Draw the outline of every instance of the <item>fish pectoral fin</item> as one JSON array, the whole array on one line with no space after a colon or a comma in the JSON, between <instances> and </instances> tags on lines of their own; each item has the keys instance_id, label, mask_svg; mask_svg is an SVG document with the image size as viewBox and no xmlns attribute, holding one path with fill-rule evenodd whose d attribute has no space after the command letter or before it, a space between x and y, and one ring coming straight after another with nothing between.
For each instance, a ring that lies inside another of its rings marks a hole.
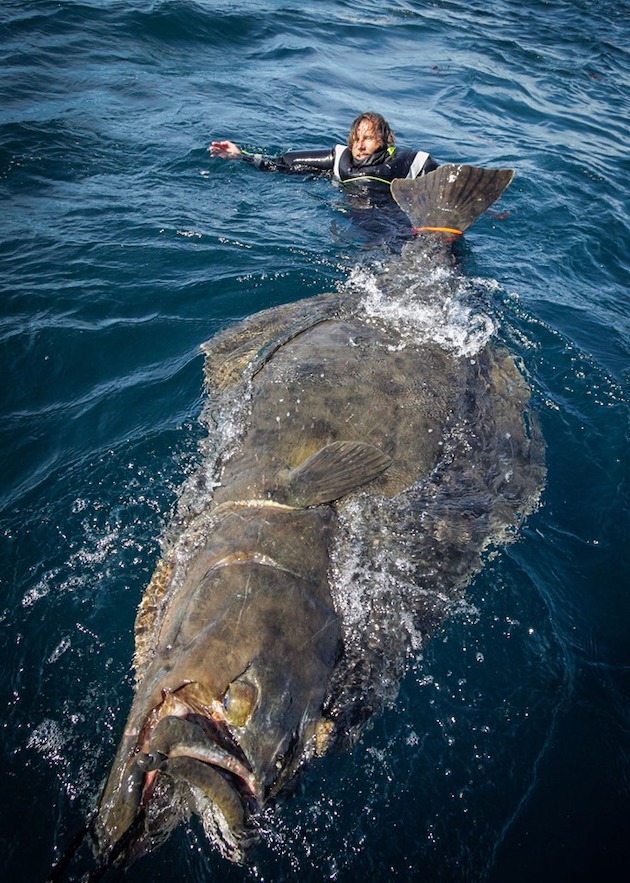
<instances>
[{"instance_id":1,"label":"fish pectoral fin","mask_svg":"<svg viewBox=\"0 0 630 883\"><path fill-rule=\"evenodd\" d=\"M361 442L339 441L327 445L308 458L296 468L282 471L277 475L274 489L271 493L271 497L279 502L303 508L337 500L379 476L392 463L391 458L375 446Z\"/></svg>"}]
</instances>

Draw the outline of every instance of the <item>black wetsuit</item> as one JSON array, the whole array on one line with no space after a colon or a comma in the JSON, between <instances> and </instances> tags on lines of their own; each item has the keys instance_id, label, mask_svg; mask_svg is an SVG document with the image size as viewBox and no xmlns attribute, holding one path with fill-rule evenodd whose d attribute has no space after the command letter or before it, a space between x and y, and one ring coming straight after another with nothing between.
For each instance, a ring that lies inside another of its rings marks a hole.
<instances>
[{"instance_id":1,"label":"black wetsuit","mask_svg":"<svg viewBox=\"0 0 630 883\"><path fill-rule=\"evenodd\" d=\"M328 174L336 181L342 184L350 197L349 213L355 227L360 230L367 243L385 244L389 250L398 251L413 234L409 219L393 200L391 193L391 183L394 179L405 178L413 179L436 169L438 165L428 153L411 149L383 148L362 161L356 162L347 146L339 144L329 150L289 151L278 157L267 157L260 154L243 153L241 158L265 170L317 175Z\"/></svg>"},{"instance_id":2,"label":"black wetsuit","mask_svg":"<svg viewBox=\"0 0 630 883\"><path fill-rule=\"evenodd\" d=\"M362 161L355 161L349 148L343 145L337 145L331 150L290 151L278 157L271 158L258 154L243 153L243 159L263 169L297 173L323 174L332 173L333 178L345 186L359 185L358 189L371 194L382 193L389 193L391 182L397 178L415 178L437 168L437 164L428 153L411 149L383 148Z\"/></svg>"}]
</instances>

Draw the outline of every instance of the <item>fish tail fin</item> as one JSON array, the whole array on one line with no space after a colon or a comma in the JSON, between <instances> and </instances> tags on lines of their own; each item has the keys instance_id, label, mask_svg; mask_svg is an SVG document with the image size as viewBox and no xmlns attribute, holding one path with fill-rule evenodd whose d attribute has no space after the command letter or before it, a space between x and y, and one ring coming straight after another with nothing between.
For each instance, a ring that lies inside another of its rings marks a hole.
<instances>
[{"instance_id":1,"label":"fish tail fin","mask_svg":"<svg viewBox=\"0 0 630 883\"><path fill-rule=\"evenodd\" d=\"M425 230L458 234L463 232L491 205L499 198L514 177L514 169L487 169L466 165L445 164L424 176L414 179L395 179L391 186L392 195L400 207L408 216L417 231Z\"/></svg>"}]
</instances>

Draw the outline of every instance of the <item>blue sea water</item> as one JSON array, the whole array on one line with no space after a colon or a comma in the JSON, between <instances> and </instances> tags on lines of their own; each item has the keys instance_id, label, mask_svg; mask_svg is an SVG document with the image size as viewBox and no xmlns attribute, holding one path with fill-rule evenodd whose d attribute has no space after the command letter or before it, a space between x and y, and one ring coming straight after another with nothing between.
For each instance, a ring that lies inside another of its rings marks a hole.
<instances>
[{"instance_id":1,"label":"blue sea water","mask_svg":"<svg viewBox=\"0 0 630 883\"><path fill-rule=\"evenodd\" d=\"M194 821L127 873L128 880L309 881L579 881L628 879L630 818L630 582L628 521L630 6L626 0L424 0L284 2L159 0L2 0L0 7L0 260L1 264L0 661L3 784L0 800L0 865L5 881L43 881L95 805L130 703L134 613L157 557L159 536L175 506L178 487L197 462L203 382L199 344L230 322L267 307L332 290L361 266L368 275L383 255L381 247L354 222L345 198L328 180L266 174L242 163L209 159L207 144L219 136L270 154L290 148L325 147L344 139L349 123L360 110L377 109L389 117L401 145L428 149L438 161L514 167L517 177L501 201L467 233L461 260L483 307L529 373L547 444L548 479L542 502L515 544L491 559L469 589L469 608L450 619L424 648L391 708L372 723L353 752L319 761L269 820L269 834L248 868L229 867L211 849Z\"/></svg>"}]
</instances>

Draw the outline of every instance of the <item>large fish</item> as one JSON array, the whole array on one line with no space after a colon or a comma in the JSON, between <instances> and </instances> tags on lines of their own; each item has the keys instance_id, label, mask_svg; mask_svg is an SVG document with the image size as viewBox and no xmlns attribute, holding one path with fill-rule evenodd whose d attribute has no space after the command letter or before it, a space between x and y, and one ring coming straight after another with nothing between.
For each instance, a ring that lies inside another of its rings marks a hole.
<instances>
[{"instance_id":1,"label":"large fish","mask_svg":"<svg viewBox=\"0 0 630 883\"><path fill-rule=\"evenodd\" d=\"M104 865L126 865L161 842L190 812L198 813L209 838L228 859L241 862L256 838L258 814L311 758L355 736L363 722L392 695L409 656L460 597L489 544L508 541L536 503L544 478L543 443L529 403L530 389L511 355L491 342L489 326L457 294L461 283L440 233L411 241L368 289L360 285L259 313L205 343L208 439L202 468L183 488L180 508L136 620L136 695L92 828ZM419 181L395 181L393 193L416 227L462 231L503 192L512 172L445 165Z\"/></svg>"}]
</instances>

